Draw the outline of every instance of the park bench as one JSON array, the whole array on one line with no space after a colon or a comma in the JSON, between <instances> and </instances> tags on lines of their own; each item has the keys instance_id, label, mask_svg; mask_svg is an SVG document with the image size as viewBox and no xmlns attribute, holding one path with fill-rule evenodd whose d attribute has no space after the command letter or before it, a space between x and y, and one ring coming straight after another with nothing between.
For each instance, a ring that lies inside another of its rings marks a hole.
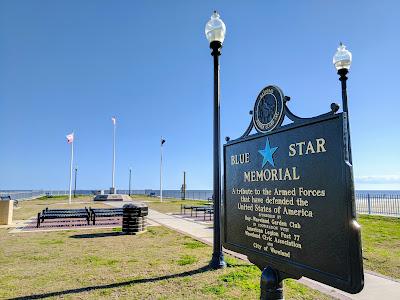
<instances>
[{"instance_id":1,"label":"park bench","mask_svg":"<svg viewBox=\"0 0 400 300\"><path fill-rule=\"evenodd\" d=\"M90 214L90 218L93 222L93 226L94 224L95 226L96 218L107 217L119 217L123 216L123 209L121 208L115 208L99 209L95 209L89 208Z\"/></svg>"},{"instance_id":2,"label":"park bench","mask_svg":"<svg viewBox=\"0 0 400 300\"><path fill-rule=\"evenodd\" d=\"M49 209L47 208L41 212L38 213L37 220L37 228L39 228L41 223L43 223L45 219L63 219L74 218L78 219L82 218L86 219L86 220L89 226L90 222L90 213L88 209L87 208L83 209Z\"/></svg>"},{"instance_id":3,"label":"park bench","mask_svg":"<svg viewBox=\"0 0 400 300\"><path fill-rule=\"evenodd\" d=\"M198 207L197 206L191 205L185 205L181 204L181 215L183 211L183 214L187 214L186 213L187 208L189 210L191 210L191 217L192 215L192 211L194 207Z\"/></svg>"},{"instance_id":4,"label":"park bench","mask_svg":"<svg viewBox=\"0 0 400 300\"><path fill-rule=\"evenodd\" d=\"M204 213L205 216L206 212L209 212L211 208L212 209L214 208L208 205L205 206L201 206L195 207L193 209L195 212L195 216L196 218L198 216L197 212L199 212L199 211Z\"/></svg>"},{"instance_id":5,"label":"park bench","mask_svg":"<svg viewBox=\"0 0 400 300\"><path fill-rule=\"evenodd\" d=\"M214 213L214 208L212 207L210 208L205 210L204 213L204 221L206 217L206 213L207 214L209 215L209 219L211 222L211 217Z\"/></svg>"},{"instance_id":6,"label":"park bench","mask_svg":"<svg viewBox=\"0 0 400 300\"><path fill-rule=\"evenodd\" d=\"M196 205L185 205L181 204L181 213L182 215L182 211L185 215L187 209L191 211L191 216L193 216L193 211L195 211L196 215L195 215L197 218L197 211L205 211L205 209L209 209L212 208L212 204L206 205L200 205L202 206Z\"/></svg>"}]
</instances>

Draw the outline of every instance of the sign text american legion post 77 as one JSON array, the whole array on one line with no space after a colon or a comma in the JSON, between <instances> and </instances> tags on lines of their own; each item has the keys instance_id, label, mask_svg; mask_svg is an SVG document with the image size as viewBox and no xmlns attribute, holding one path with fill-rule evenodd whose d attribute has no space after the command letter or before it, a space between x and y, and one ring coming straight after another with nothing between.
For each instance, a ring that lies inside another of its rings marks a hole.
<instances>
[{"instance_id":1,"label":"sign text american legion post 77","mask_svg":"<svg viewBox=\"0 0 400 300\"><path fill-rule=\"evenodd\" d=\"M351 293L358 293L363 287L363 274L360 229L356 221L352 169L349 159L346 113L336 113L337 109L332 105L332 112L313 118L300 118L291 113L286 104L287 98L277 86L268 86L258 95L253 112L253 119L247 131L241 138L227 142L224 146L224 179L223 224L222 240L225 248L244 254L261 269L271 267L279 271L281 278L298 278L305 276ZM293 123L282 126L282 121L286 115ZM257 130L257 134L249 135L253 126Z\"/></svg>"}]
</instances>

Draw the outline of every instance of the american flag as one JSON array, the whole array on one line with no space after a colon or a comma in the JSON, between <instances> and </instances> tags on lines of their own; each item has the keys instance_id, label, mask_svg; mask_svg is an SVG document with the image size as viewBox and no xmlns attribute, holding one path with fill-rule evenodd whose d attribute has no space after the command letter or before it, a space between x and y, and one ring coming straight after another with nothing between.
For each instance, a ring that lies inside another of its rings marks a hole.
<instances>
[{"instance_id":1,"label":"american flag","mask_svg":"<svg viewBox=\"0 0 400 300\"><path fill-rule=\"evenodd\" d=\"M112 120L114 126L116 123L116 117L114 116L111 118Z\"/></svg>"},{"instance_id":2,"label":"american flag","mask_svg":"<svg viewBox=\"0 0 400 300\"><path fill-rule=\"evenodd\" d=\"M74 137L74 133L70 133L72 134L69 134L66 136L67 140L68 145L69 144L73 143Z\"/></svg>"}]
</instances>

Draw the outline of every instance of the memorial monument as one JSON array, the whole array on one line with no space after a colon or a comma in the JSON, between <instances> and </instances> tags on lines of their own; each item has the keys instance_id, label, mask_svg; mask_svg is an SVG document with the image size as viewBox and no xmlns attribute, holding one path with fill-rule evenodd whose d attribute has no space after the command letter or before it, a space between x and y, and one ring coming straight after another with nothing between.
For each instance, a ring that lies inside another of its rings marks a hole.
<instances>
[{"instance_id":1,"label":"memorial monument","mask_svg":"<svg viewBox=\"0 0 400 300\"><path fill-rule=\"evenodd\" d=\"M110 190L109 194L104 194L96 195L93 200L96 201L127 201L131 200L130 196L129 195L121 194L117 194L117 191L115 187L115 163L116 159L115 155L116 141L116 117L114 116L112 117L113 129L113 145L112 166L112 186Z\"/></svg>"},{"instance_id":2,"label":"memorial monument","mask_svg":"<svg viewBox=\"0 0 400 300\"><path fill-rule=\"evenodd\" d=\"M346 89L346 76L351 60L351 54L341 44L335 57L348 60L347 67L339 66L338 71L342 85L343 112L338 113L339 105L332 103L330 112L313 118L300 118L293 114L287 106L289 100L277 86L270 85L262 89L255 102L250 125L242 136L234 141L228 138L223 150L224 170L224 193L222 219L222 243L225 248L247 255L248 259L262 270L261 285L261 299L283 299L282 280L286 278L299 278L304 276L351 293L361 292L364 283L360 227L356 220L352 163ZM285 116L293 122L282 126ZM251 134L253 127L257 133Z\"/></svg>"}]
</instances>

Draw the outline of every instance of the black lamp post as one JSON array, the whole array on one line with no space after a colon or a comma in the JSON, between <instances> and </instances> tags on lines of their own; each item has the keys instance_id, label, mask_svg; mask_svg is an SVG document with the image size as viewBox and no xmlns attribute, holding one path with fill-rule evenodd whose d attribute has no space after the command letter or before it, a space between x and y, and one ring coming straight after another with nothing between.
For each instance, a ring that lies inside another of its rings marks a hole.
<instances>
[{"instance_id":1,"label":"black lamp post","mask_svg":"<svg viewBox=\"0 0 400 300\"><path fill-rule=\"evenodd\" d=\"M220 118L219 79L219 57L221 53L222 44L225 37L226 28L218 13L215 11L206 25L205 29L205 33L212 50L211 55L213 56L214 68L214 90L213 113L213 190L214 212L213 241L213 253L210 265L212 268L217 269L223 268L227 265L224 260L224 255L222 251L221 236L221 224L220 220L221 204L221 166L220 157L221 153L220 148Z\"/></svg>"},{"instance_id":2,"label":"black lamp post","mask_svg":"<svg viewBox=\"0 0 400 300\"><path fill-rule=\"evenodd\" d=\"M347 95L347 75L349 71L351 64L352 60L352 56L351 52L347 50L344 44L340 43L340 44L333 58L333 64L334 64L338 74L340 76L339 79L341 81L342 97L342 102L343 110L346 114L347 136L347 141L348 155L349 153L348 160L352 164L351 146L350 139L349 116L348 104Z\"/></svg>"}]
</instances>

